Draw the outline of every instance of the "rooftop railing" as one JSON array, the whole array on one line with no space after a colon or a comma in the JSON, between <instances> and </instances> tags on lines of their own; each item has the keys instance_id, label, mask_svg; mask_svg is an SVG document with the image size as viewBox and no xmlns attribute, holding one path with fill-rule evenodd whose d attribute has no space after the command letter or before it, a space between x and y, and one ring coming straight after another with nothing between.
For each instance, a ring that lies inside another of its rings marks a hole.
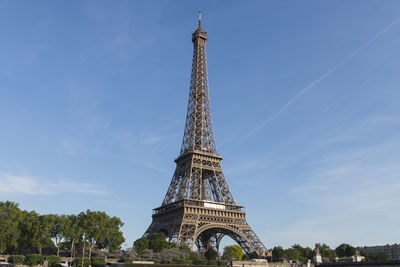
<instances>
[{"instance_id":1,"label":"rooftop railing","mask_svg":"<svg viewBox=\"0 0 400 267\"><path fill-rule=\"evenodd\" d=\"M183 199L183 200L178 201L153 209L153 214L157 214L165 212L165 211L177 208L186 206L197 207L205 207L205 203L210 204L214 204L215 205L219 207L214 209L222 210L220 209L226 210L230 210L234 211L245 212L245 210L244 206L241 206L219 202L204 201L200 200L187 199ZM205 208L213 208L209 205ZM223 206L223 208L220 207Z\"/></svg>"}]
</instances>

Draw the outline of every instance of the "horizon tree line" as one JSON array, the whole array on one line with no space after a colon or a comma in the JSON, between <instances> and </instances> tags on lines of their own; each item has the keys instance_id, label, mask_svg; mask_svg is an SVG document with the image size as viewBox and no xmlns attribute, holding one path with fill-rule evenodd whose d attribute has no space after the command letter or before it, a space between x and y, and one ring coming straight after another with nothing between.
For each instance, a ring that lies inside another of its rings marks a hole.
<instances>
[{"instance_id":1,"label":"horizon tree line","mask_svg":"<svg viewBox=\"0 0 400 267\"><path fill-rule=\"evenodd\" d=\"M43 248L50 246L54 246L57 251L57 256L59 256L61 247L70 247L71 251L71 256L75 255L77 244L82 248L82 254L84 257L86 248L88 249L88 256L90 260L94 248L110 251L118 249L125 240L122 231L119 229L124 225L120 218L110 216L104 212L87 210L78 214L61 215L55 214L39 214L35 211L31 211L21 210L18 203L8 201L0 202L0 254L26 254L36 252L41 256Z\"/></svg>"},{"instance_id":2,"label":"horizon tree line","mask_svg":"<svg viewBox=\"0 0 400 267\"><path fill-rule=\"evenodd\" d=\"M124 224L119 217L111 217L104 212L87 210L78 214L61 215L55 214L39 214L35 211L20 210L18 203L8 201L0 202L0 254L28 254L36 251L40 256L46 247L54 247L58 257L61 249L69 248L71 257L77 254L77 248L81 249L81 255L85 257L85 251L88 251L88 258L91 260L93 249L111 252L120 248L125 241L121 228ZM146 238L138 238L133 245L134 251L141 257L151 258L160 256L165 257L171 254L179 254L181 258L196 260L202 260L193 254L188 246L168 242L163 234L158 233ZM281 246L275 246L272 250L272 261L279 261L283 258L303 262L313 257L316 250L296 244L284 250ZM325 244L316 243L315 248L319 249L321 256L333 262L335 258L352 257L357 250L352 246L344 243L334 249ZM249 258L238 245L224 247L222 258L227 259L245 260ZM390 255L382 253L378 255L365 255L367 260L390 260ZM214 260L219 256L218 252L210 250L203 256L210 260Z\"/></svg>"}]
</instances>

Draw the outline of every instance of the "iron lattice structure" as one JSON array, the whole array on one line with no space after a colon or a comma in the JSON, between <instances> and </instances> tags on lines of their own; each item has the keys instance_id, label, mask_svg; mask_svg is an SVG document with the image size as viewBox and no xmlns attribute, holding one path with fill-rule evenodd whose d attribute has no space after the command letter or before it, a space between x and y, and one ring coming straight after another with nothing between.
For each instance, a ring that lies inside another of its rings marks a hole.
<instances>
[{"instance_id":1,"label":"iron lattice structure","mask_svg":"<svg viewBox=\"0 0 400 267\"><path fill-rule=\"evenodd\" d=\"M207 71L206 50L207 32L201 28L201 17L198 27L192 36L194 48L188 107L185 128L182 145L179 157L175 161L177 166L165 197L161 206L153 210L152 221L144 236L157 232L165 233L169 240L181 244L186 244L193 249L195 245L200 249L212 246L219 251L219 244L223 236L228 235L241 246L247 254L254 256L265 256L267 251L265 247L246 221L244 207L237 205L230 190L220 164L222 159L217 153L211 117Z\"/></svg>"}]
</instances>

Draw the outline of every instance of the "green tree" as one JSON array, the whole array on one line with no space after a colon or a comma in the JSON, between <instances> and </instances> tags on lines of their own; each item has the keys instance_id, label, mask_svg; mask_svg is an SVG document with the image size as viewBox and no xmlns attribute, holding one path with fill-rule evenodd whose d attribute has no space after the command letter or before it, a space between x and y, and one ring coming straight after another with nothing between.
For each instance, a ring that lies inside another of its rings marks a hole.
<instances>
[{"instance_id":1,"label":"green tree","mask_svg":"<svg viewBox=\"0 0 400 267\"><path fill-rule=\"evenodd\" d=\"M133 247L138 254L141 255L142 255L143 251L147 249L149 249L149 240L146 238L139 238L134 242Z\"/></svg>"},{"instance_id":2,"label":"green tree","mask_svg":"<svg viewBox=\"0 0 400 267\"><path fill-rule=\"evenodd\" d=\"M80 224L78 216L74 215L68 215L66 220L65 223L63 231L65 232L65 236L64 238L70 242L71 246L71 259L75 253L75 247L76 243L79 243L82 239L82 231L81 224Z\"/></svg>"},{"instance_id":3,"label":"green tree","mask_svg":"<svg viewBox=\"0 0 400 267\"><path fill-rule=\"evenodd\" d=\"M304 247L303 253L303 257L307 259L312 259L314 255L314 253L313 249L312 249L308 247L306 247L305 249Z\"/></svg>"},{"instance_id":4,"label":"green tree","mask_svg":"<svg viewBox=\"0 0 400 267\"><path fill-rule=\"evenodd\" d=\"M21 214L23 215L19 224L19 228L20 234L18 240L18 252L23 254L27 254L32 252L32 248L37 248L38 250L41 246L40 239L40 226L39 215L34 211L29 212L24 210Z\"/></svg>"},{"instance_id":5,"label":"green tree","mask_svg":"<svg viewBox=\"0 0 400 267\"><path fill-rule=\"evenodd\" d=\"M304 262L308 259L310 259L312 258L314 254L312 249L308 247L304 247L300 246L302 245L296 244L292 246L293 249L297 251L301 254L301 259L298 260L302 260L300 261Z\"/></svg>"},{"instance_id":6,"label":"green tree","mask_svg":"<svg viewBox=\"0 0 400 267\"><path fill-rule=\"evenodd\" d=\"M164 249L169 248L169 243L166 239L166 236L162 233L153 233L148 237L149 241L149 249L151 249L155 252L159 252Z\"/></svg>"},{"instance_id":7,"label":"green tree","mask_svg":"<svg viewBox=\"0 0 400 267\"><path fill-rule=\"evenodd\" d=\"M297 260L303 262L304 262L304 258L301 253L301 251L292 247L285 250L285 252L287 259L292 260Z\"/></svg>"},{"instance_id":8,"label":"green tree","mask_svg":"<svg viewBox=\"0 0 400 267\"><path fill-rule=\"evenodd\" d=\"M344 243L340 245L335 249L335 251L338 257L350 257L356 254L356 249L352 246L348 244Z\"/></svg>"},{"instance_id":9,"label":"green tree","mask_svg":"<svg viewBox=\"0 0 400 267\"><path fill-rule=\"evenodd\" d=\"M46 246L52 244L51 237L51 232L52 232L55 225L55 219L54 215L39 215L39 225L37 239L37 247L39 251L39 255L43 254L42 253L42 249Z\"/></svg>"},{"instance_id":10,"label":"green tree","mask_svg":"<svg viewBox=\"0 0 400 267\"><path fill-rule=\"evenodd\" d=\"M275 246L272 250L272 260L273 262L277 262L281 260L282 258L286 258L285 250L280 246Z\"/></svg>"},{"instance_id":11,"label":"green tree","mask_svg":"<svg viewBox=\"0 0 400 267\"><path fill-rule=\"evenodd\" d=\"M62 215L50 214L49 216L53 217L52 219L54 223L54 227L52 227L50 232L51 236L54 240L54 242L57 248L57 256L59 256L61 241L65 239L68 234L70 224L68 216L64 215Z\"/></svg>"},{"instance_id":12,"label":"green tree","mask_svg":"<svg viewBox=\"0 0 400 267\"><path fill-rule=\"evenodd\" d=\"M89 252L89 259L91 259L92 250L97 244L105 241L107 217L109 216L102 212L93 212L87 209L86 213L82 212L78 215L81 225L83 234L84 242L84 248L88 242Z\"/></svg>"},{"instance_id":13,"label":"green tree","mask_svg":"<svg viewBox=\"0 0 400 267\"><path fill-rule=\"evenodd\" d=\"M223 254L223 258L226 259L230 259L232 258L234 260L241 260L244 253L243 248L238 245L230 245L232 246L228 246L224 247Z\"/></svg>"},{"instance_id":14,"label":"green tree","mask_svg":"<svg viewBox=\"0 0 400 267\"><path fill-rule=\"evenodd\" d=\"M208 260L213 260L217 259L218 255L218 252L215 250L210 246L207 250L204 255L207 259Z\"/></svg>"},{"instance_id":15,"label":"green tree","mask_svg":"<svg viewBox=\"0 0 400 267\"><path fill-rule=\"evenodd\" d=\"M79 220L82 230L84 241L84 248L87 241L88 245L89 251L89 259L91 259L92 250L95 246L101 249L105 249L114 250L120 247L120 246L125 240L121 231L120 232L120 228L123 224L119 218L115 217L109 218L111 217L104 212L87 210L86 213L82 212L78 215Z\"/></svg>"},{"instance_id":16,"label":"green tree","mask_svg":"<svg viewBox=\"0 0 400 267\"><path fill-rule=\"evenodd\" d=\"M5 253L7 249L14 249L18 247L18 240L20 233L18 226L22 216L21 210L19 208L17 203L7 201L5 202L0 202L0 230L1 228L0 235L0 254Z\"/></svg>"},{"instance_id":17,"label":"green tree","mask_svg":"<svg viewBox=\"0 0 400 267\"><path fill-rule=\"evenodd\" d=\"M124 239L122 231L119 229L124 225L120 218L116 217L111 217L113 218L109 218L108 222L106 224L106 236L104 240L101 244L100 248L107 249L111 251L113 251L120 248L121 244L126 240Z\"/></svg>"}]
</instances>

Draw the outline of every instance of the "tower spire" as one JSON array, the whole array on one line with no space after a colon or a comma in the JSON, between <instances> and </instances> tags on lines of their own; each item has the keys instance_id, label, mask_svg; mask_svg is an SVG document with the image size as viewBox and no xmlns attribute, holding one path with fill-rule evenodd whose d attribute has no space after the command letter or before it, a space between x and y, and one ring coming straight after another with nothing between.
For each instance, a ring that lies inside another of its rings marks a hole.
<instances>
[{"instance_id":1,"label":"tower spire","mask_svg":"<svg viewBox=\"0 0 400 267\"><path fill-rule=\"evenodd\" d=\"M199 19L199 23L198 27L201 28L201 18L202 12L200 11L198 11Z\"/></svg>"}]
</instances>

